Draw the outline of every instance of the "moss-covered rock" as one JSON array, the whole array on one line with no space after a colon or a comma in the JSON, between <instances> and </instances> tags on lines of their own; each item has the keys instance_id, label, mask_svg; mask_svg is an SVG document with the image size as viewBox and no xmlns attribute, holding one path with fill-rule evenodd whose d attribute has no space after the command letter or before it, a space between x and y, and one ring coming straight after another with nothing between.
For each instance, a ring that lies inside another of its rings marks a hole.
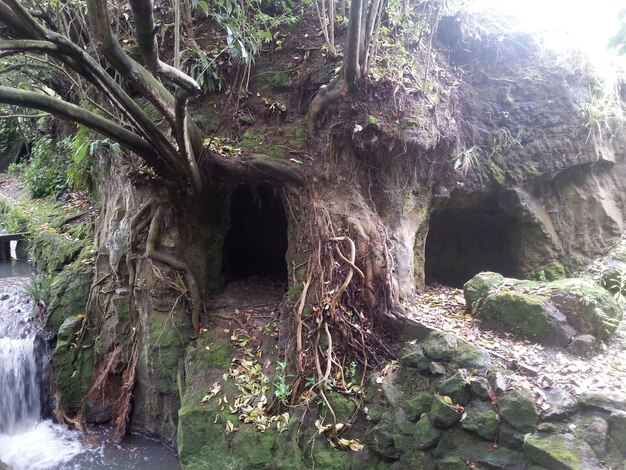
<instances>
[{"instance_id":1,"label":"moss-covered rock","mask_svg":"<svg viewBox=\"0 0 626 470\"><path fill-rule=\"evenodd\" d=\"M527 435L524 442L523 449L524 456L531 461L544 467L556 470L582 470L602 468L600 463L590 446L584 440L576 438L573 434L551 434L537 433Z\"/></svg>"},{"instance_id":2,"label":"moss-covered rock","mask_svg":"<svg viewBox=\"0 0 626 470\"><path fill-rule=\"evenodd\" d=\"M477 377L470 383L470 390L472 395L482 400L490 400L489 392L490 386L487 378L483 377Z\"/></svg>"},{"instance_id":3,"label":"moss-covered rock","mask_svg":"<svg viewBox=\"0 0 626 470\"><path fill-rule=\"evenodd\" d=\"M417 348L409 352L400 358L400 362L402 366L406 367L415 368L421 372L425 373L429 371L430 362L423 352L422 348L418 347Z\"/></svg>"},{"instance_id":4,"label":"moss-covered rock","mask_svg":"<svg viewBox=\"0 0 626 470\"><path fill-rule=\"evenodd\" d=\"M577 410L578 406L571 394L565 390L556 388L544 389L546 402L549 404L549 408L543 410L542 415L543 419L552 420L556 420L563 419L572 414Z\"/></svg>"},{"instance_id":5,"label":"moss-covered rock","mask_svg":"<svg viewBox=\"0 0 626 470\"><path fill-rule=\"evenodd\" d=\"M433 450L433 456L437 459L445 459L453 456L464 461L469 461L475 464L480 468L515 470L522 470L527 468L527 462L520 451L512 450L502 446L495 448L493 446L493 442L486 441L457 427L455 427L443 433L436 448Z\"/></svg>"},{"instance_id":6,"label":"moss-covered rock","mask_svg":"<svg viewBox=\"0 0 626 470\"><path fill-rule=\"evenodd\" d=\"M469 382L465 376L459 372L457 372L450 377L439 384L437 388L439 393L444 396L449 396L456 404L466 405L469 401L471 397L470 391Z\"/></svg>"},{"instance_id":7,"label":"moss-covered rock","mask_svg":"<svg viewBox=\"0 0 626 470\"><path fill-rule=\"evenodd\" d=\"M531 394L523 390L512 390L499 398L497 402L501 417L512 426L522 432L532 432L536 427L538 419L538 415L534 400Z\"/></svg>"},{"instance_id":8,"label":"moss-covered rock","mask_svg":"<svg viewBox=\"0 0 626 470\"><path fill-rule=\"evenodd\" d=\"M493 293L486 297L477 314L477 318L492 326L505 331L509 331L518 335L534 339L543 339L548 337L551 332L551 326L547 315L548 299L544 296L511 291L502 291Z\"/></svg>"},{"instance_id":9,"label":"moss-covered rock","mask_svg":"<svg viewBox=\"0 0 626 470\"><path fill-rule=\"evenodd\" d=\"M592 282L584 279L563 279L550 282L537 282L503 278L491 273L480 273L466 284L466 298L469 305L477 309L477 317L492 327L513 333L542 343L564 347L570 344L573 338L582 335L589 335L600 340L606 340L613 334L622 316L622 310L608 292Z\"/></svg>"},{"instance_id":10,"label":"moss-covered rock","mask_svg":"<svg viewBox=\"0 0 626 470\"><path fill-rule=\"evenodd\" d=\"M594 409L610 413L614 411L626 411L626 397L619 393L589 392L581 392L577 397L577 401L582 407Z\"/></svg>"},{"instance_id":11,"label":"moss-covered rock","mask_svg":"<svg viewBox=\"0 0 626 470\"><path fill-rule=\"evenodd\" d=\"M420 419L421 415L430 411L433 395L428 392L420 392L415 396L405 401L401 405L410 421L414 422Z\"/></svg>"},{"instance_id":12,"label":"moss-covered rock","mask_svg":"<svg viewBox=\"0 0 626 470\"><path fill-rule=\"evenodd\" d=\"M572 434L578 438L583 440L599 455L601 456L606 446L606 439L609 426L607 419L594 413L593 414L585 413L575 417L571 423L574 424Z\"/></svg>"},{"instance_id":13,"label":"moss-covered rock","mask_svg":"<svg viewBox=\"0 0 626 470\"><path fill-rule=\"evenodd\" d=\"M428 415L430 418L430 422L435 426L441 428L448 428L452 426L460 420L460 415L458 409L446 402L445 398L439 395L435 395L431 405L431 409Z\"/></svg>"},{"instance_id":14,"label":"moss-covered rock","mask_svg":"<svg viewBox=\"0 0 626 470\"><path fill-rule=\"evenodd\" d=\"M466 303L469 308L475 309L479 307L481 301L487 296L489 292L504 281L504 277L500 274L491 272L481 272L468 281L463 287Z\"/></svg>"},{"instance_id":15,"label":"moss-covered rock","mask_svg":"<svg viewBox=\"0 0 626 470\"><path fill-rule=\"evenodd\" d=\"M612 412L609 418L609 435L619 449L626 461L626 412L617 410Z\"/></svg>"},{"instance_id":16,"label":"moss-covered rock","mask_svg":"<svg viewBox=\"0 0 626 470\"><path fill-rule=\"evenodd\" d=\"M402 450L396 445L395 438L396 436L391 427L385 424L379 424L372 429L367 435L365 441L368 447L369 451L386 459L391 461L398 460L402 454Z\"/></svg>"},{"instance_id":17,"label":"moss-covered rock","mask_svg":"<svg viewBox=\"0 0 626 470\"><path fill-rule=\"evenodd\" d=\"M567 276L564 268L562 264L556 260L545 265L535 269L529 272L526 276L529 279L540 281L553 281L563 279Z\"/></svg>"},{"instance_id":18,"label":"moss-covered rock","mask_svg":"<svg viewBox=\"0 0 626 470\"><path fill-rule=\"evenodd\" d=\"M483 370L491 366L491 359L488 352L467 343L453 334L436 331L429 334L422 344L422 350L426 357L425 360L421 358L422 354L417 350L405 355L403 360L410 366L414 367L422 372L428 360L429 361L428 370L432 375L445 375L447 372L444 364L447 364L450 369L460 369L458 368Z\"/></svg>"},{"instance_id":19,"label":"moss-covered rock","mask_svg":"<svg viewBox=\"0 0 626 470\"><path fill-rule=\"evenodd\" d=\"M613 334L622 318L623 310L606 290L590 281L582 279L562 279L548 284L551 303L565 315L569 324L580 334L590 334L601 340L606 340Z\"/></svg>"},{"instance_id":20,"label":"moss-covered rock","mask_svg":"<svg viewBox=\"0 0 626 470\"><path fill-rule=\"evenodd\" d=\"M443 459L437 461L437 470L467 470L468 466L464 461L457 457L453 456L450 456Z\"/></svg>"},{"instance_id":21,"label":"moss-covered rock","mask_svg":"<svg viewBox=\"0 0 626 470\"><path fill-rule=\"evenodd\" d=\"M414 436L415 440L415 444L418 449L426 449L434 446L437 442L441 434L441 431L433 426L429 419L428 415L424 415L417 423L415 426Z\"/></svg>"},{"instance_id":22,"label":"moss-covered rock","mask_svg":"<svg viewBox=\"0 0 626 470\"><path fill-rule=\"evenodd\" d=\"M472 401L465 409L466 417L461 423L461 427L466 430L475 433L481 437L488 440L494 440L497 434L499 422L497 414L491 404L481 401Z\"/></svg>"},{"instance_id":23,"label":"moss-covered rock","mask_svg":"<svg viewBox=\"0 0 626 470\"><path fill-rule=\"evenodd\" d=\"M38 269L49 272L62 270L63 267L75 260L85 245L85 241L78 239L64 236L60 233L53 231L44 231L33 234L29 237L29 258L34 261Z\"/></svg>"},{"instance_id":24,"label":"moss-covered rock","mask_svg":"<svg viewBox=\"0 0 626 470\"><path fill-rule=\"evenodd\" d=\"M455 352L459 342L459 338L456 336L448 333L440 332L432 332L421 346L425 354L430 358L436 361L449 361Z\"/></svg>"}]
</instances>

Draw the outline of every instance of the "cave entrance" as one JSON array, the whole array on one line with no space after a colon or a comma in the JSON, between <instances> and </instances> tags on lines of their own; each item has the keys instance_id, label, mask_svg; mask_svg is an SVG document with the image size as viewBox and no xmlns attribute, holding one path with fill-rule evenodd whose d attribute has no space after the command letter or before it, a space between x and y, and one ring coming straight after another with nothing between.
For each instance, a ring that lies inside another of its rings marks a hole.
<instances>
[{"instance_id":1,"label":"cave entrance","mask_svg":"<svg viewBox=\"0 0 626 470\"><path fill-rule=\"evenodd\" d=\"M234 190L231 196L230 211L230 227L225 240L223 258L223 272L226 282L245 279L255 276L275 281L286 282L287 278L286 252L287 248L287 219L281 198L277 196L273 188L267 185L260 185L254 188L244 187L239 187Z\"/></svg>"},{"instance_id":2,"label":"cave entrance","mask_svg":"<svg viewBox=\"0 0 626 470\"><path fill-rule=\"evenodd\" d=\"M476 274L482 271L494 271L509 277L519 275L519 243L521 239L521 228L517 218L507 213L499 207L495 197L477 203L439 209L434 210L431 214L425 248L425 275L427 283L438 283L459 288Z\"/></svg>"}]
</instances>

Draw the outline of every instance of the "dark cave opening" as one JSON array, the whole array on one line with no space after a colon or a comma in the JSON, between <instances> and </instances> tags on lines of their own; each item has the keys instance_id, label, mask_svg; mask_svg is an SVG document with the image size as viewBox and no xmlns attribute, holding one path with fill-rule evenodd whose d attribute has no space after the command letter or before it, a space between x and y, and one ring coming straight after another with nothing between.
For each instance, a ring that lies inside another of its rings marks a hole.
<instances>
[{"instance_id":1,"label":"dark cave opening","mask_svg":"<svg viewBox=\"0 0 626 470\"><path fill-rule=\"evenodd\" d=\"M482 271L493 271L508 276L518 275L518 264L517 247L519 243L519 225L516 218L506 213L492 200L472 207L436 209L431 214L425 248L425 275L427 283L437 283L459 288L476 274Z\"/></svg>"},{"instance_id":2,"label":"dark cave opening","mask_svg":"<svg viewBox=\"0 0 626 470\"><path fill-rule=\"evenodd\" d=\"M288 226L284 207L281 199L270 186L260 185L254 188L244 187L238 187L232 192L230 207L230 227L225 239L223 255L223 272L226 282L255 276L283 282L287 282L287 267L285 257L288 244L287 235Z\"/></svg>"}]
</instances>

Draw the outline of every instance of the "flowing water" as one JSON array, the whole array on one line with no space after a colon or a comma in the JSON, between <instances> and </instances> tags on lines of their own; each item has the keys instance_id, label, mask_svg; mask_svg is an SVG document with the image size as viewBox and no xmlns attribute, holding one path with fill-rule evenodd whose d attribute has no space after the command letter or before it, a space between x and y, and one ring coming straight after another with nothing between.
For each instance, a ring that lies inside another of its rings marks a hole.
<instances>
[{"instance_id":1,"label":"flowing water","mask_svg":"<svg viewBox=\"0 0 626 470\"><path fill-rule=\"evenodd\" d=\"M115 443L105 429L85 434L70 430L42 417L46 398L43 394L42 379L45 370L46 346L32 302L24 292L30 282L28 265L14 261L0 263L0 460L10 465L13 470L98 470L103 469L175 470L180 468L176 454L158 442L139 436L131 436L120 443Z\"/></svg>"}]
</instances>

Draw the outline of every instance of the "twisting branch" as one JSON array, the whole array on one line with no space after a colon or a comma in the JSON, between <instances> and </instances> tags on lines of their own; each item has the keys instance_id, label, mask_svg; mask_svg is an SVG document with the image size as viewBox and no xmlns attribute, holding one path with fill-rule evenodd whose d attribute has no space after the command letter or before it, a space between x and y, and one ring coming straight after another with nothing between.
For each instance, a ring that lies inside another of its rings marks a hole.
<instances>
[{"instance_id":1,"label":"twisting branch","mask_svg":"<svg viewBox=\"0 0 626 470\"><path fill-rule=\"evenodd\" d=\"M149 143L136 134L98 115L73 104L37 92L0 86L0 101L7 104L37 109L49 112L82 124L99 132L119 142L133 151L152 164L158 165L152 148Z\"/></svg>"}]
</instances>

